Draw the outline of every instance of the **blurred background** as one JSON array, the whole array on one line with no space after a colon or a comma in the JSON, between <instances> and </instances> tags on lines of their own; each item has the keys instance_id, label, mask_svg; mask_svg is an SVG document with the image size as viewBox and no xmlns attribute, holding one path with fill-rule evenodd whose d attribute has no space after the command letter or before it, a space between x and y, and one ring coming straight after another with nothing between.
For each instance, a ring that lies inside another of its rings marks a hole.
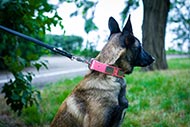
<instances>
[{"instance_id":1,"label":"blurred background","mask_svg":"<svg viewBox=\"0 0 190 127\"><path fill-rule=\"evenodd\" d=\"M151 1L147 0L73 0L44 0L40 1L30 0L0 0L0 25L7 27L40 40L47 44L54 46L86 59L94 58L106 43L109 36L108 21L110 16L114 17L118 22L121 29L122 29L130 13L131 15L131 20L134 34L141 42L144 48L156 59L155 63L145 68L136 68L133 74L125 77L129 84L127 97L130 99L132 107L128 109L129 115L126 119L123 126L185 126L189 126L190 116L189 106L190 60L190 1L184 0L155 0ZM1 30L0 31L0 80L1 100L0 109L0 126L6 127L13 126L47 126L51 121L60 104L82 78L88 71L88 65L72 61L67 58L51 52L44 48L39 46ZM139 77L143 77L144 79L136 81ZM170 91L169 88L175 88ZM158 91L153 94L152 91ZM149 76L150 80L146 80ZM157 98L159 94L161 98ZM62 89L57 90L57 87ZM172 98L166 98L167 96ZM174 114L171 114L173 110Z\"/></svg>"}]
</instances>

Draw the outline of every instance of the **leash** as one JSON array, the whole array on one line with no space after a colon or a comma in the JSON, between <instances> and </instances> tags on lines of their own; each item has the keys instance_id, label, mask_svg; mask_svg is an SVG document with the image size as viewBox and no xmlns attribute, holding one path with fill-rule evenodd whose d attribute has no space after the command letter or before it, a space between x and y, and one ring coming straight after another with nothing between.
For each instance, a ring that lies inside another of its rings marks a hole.
<instances>
[{"instance_id":1,"label":"leash","mask_svg":"<svg viewBox=\"0 0 190 127\"><path fill-rule=\"evenodd\" d=\"M8 28L1 25L0 24L0 29L1 29L9 33L25 39L26 40L33 42L38 45L46 48L54 52L69 58L69 59L88 64L90 70L94 70L102 73L110 75L121 78L124 77L124 72L119 68L102 63L94 59L91 59L90 63L88 60L87 60L80 57L75 56L70 53L67 52L67 51L59 49L59 48L51 46L52 45L45 44L45 43L41 41L26 35L16 31Z\"/></svg>"},{"instance_id":2,"label":"leash","mask_svg":"<svg viewBox=\"0 0 190 127\"><path fill-rule=\"evenodd\" d=\"M41 41L26 35L16 31L8 28L1 25L0 24L0 29L1 29L9 33L25 39L26 40L33 42L38 45L46 48L54 52L69 58L69 59L74 60L85 63L89 64L90 63L86 60L82 58L78 57L75 56L70 53L67 52L67 51L59 49L59 48L51 46L52 45L45 44L45 43Z\"/></svg>"}]
</instances>

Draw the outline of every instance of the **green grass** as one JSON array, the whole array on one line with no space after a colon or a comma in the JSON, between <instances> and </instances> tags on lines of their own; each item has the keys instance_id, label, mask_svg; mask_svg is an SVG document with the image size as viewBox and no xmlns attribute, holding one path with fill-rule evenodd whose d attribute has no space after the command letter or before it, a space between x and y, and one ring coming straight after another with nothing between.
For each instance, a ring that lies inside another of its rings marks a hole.
<instances>
[{"instance_id":1,"label":"green grass","mask_svg":"<svg viewBox=\"0 0 190 127\"><path fill-rule=\"evenodd\" d=\"M137 69L130 75L126 76L127 84L127 96L129 103L129 108L127 109L125 119L123 123L122 127L142 127L140 126L149 127L185 127L190 126L190 59L172 59L168 61L169 69L164 71L141 72ZM78 77L70 80L61 81L54 84L50 84L41 91L43 100L42 101L39 109L36 107L32 107L24 110L22 116L17 119L13 113L14 120L18 121L23 124L23 123L27 126L42 127L48 126L52 120L54 116L62 102L68 95L72 90L82 79L82 77ZM3 113L10 112L10 109L4 109ZM0 126L4 124L0 120Z\"/></svg>"},{"instance_id":2,"label":"green grass","mask_svg":"<svg viewBox=\"0 0 190 127\"><path fill-rule=\"evenodd\" d=\"M176 69L174 70L179 69L177 70L182 69L190 69L190 58L187 58L183 59L171 59L168 61L169 69L173 70Z\"/></svg>"},{"instance_id":3,"label":"green grass","mask_svg":"<svg viewBox=\"0 0 190 127\"><path fill-rule=\"evenodd\" d=\"M175 54L179 55L177 54L189 54L190 52L179 51L174 49L168 49L167 51L166 49L166 54L170 55L171 53L171 55Z\"/></svg>"},{"instance_id":4,"label":"green grass","mask_svg":"<svg viewBox=\"0 0 190 127\"><path fill-rule=\"evenodd\" d=\"M186 126L190 125L190 70L171 70L169 71L158 71L146 73L135 72L134 74L137 78L131 75L128 78L128 90L127 97L129 101L129 107L127 111L126 116L123 127L127 126L148 126L152 127L163 126L173 127Z\"/></svg>"},{"instance_id":5,"label":"green grass","mask_svg":"<svg viewBox=\"0 0 190 127\"><path fill-rule=\"evenodd\" d=\"M37 110L37 107L33 107L25 109L22 115L22 117L27 125L37 126L39 125L41 126L45 124L46 125L51 124L48 122L51 122L63 100L70 94L75 85L80 82L81 79L82 81L82 77L78 77L71 80L67 79L65 81L61 81L54 84L50 84L42 90L41 95L42 93L42 101L40 106L40 110Z\"/></svg>"}]
</instances>

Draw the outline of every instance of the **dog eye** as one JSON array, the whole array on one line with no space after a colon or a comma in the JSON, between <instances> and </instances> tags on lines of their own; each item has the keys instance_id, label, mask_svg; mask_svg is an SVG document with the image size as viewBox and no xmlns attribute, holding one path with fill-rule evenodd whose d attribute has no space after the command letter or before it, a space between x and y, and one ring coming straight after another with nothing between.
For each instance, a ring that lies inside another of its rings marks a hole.
<instances>
[{"instance_id":1,"label":"dog eye","mask_svg":"<svg viewBox=\"0 0 190 127\"><path fill-rule=\"evenodd\" d=\"M130 35L131 36L127 36L129 37L127 38L130 44L131 44L135 43L135 39L134 36Z\"/></svg>"}]
</instances>

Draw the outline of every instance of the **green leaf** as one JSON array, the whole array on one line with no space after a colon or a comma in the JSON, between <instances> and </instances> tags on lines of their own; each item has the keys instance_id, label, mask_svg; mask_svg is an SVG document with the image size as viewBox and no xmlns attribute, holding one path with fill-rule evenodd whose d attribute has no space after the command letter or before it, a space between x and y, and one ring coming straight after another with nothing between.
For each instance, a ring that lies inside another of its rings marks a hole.
<instances>
[{"instance_id":1,"label":"green leaf","mask_svg":"<svg viewBox=\"0 0 190 127\"><path fill-rule=\"evenodd\" d=\"M97 30L98 28L93 21L93 18L89 18L91 19L87 19L85 22L85 32L88 33L93 30Z\"/></svg>"},{"instance_id":2,"label":"green leaf","mask_svg":"<svg viewBox=\"0 0 190 127\"><path fill-rule=\"evenodd\" d=\"M43 66L39 63L35 63L34 65L39 72L39 69Z\"/></svg>"},{"instance_id":3,"label":"green leaf","mask_svg":"<svg viewBox=\"0 0 190 127\"><path fill-rule=\"evenodd\" d=\"M33 104L37 104L36 100L38 100L38 104L40 100L40 92L37 90L33 89L31 85L32 77L33 74L31 73L27 73L29 74L25 75L21 72L14 74L15 78L14 82L11 81L4 85L2 92L3 93L5 94L5 98L7 99L7 104L10 105L12 110L18 113L18 115L20 115L23 108L24 107L28 107L28 103L31 107Z\"/></svg>"},{"instance_id":4,"label":"green leaf","mask_svg":"<svg viewBox=\"0 0 190 127\"><path fill-rule=\"evenodd\" d=\"M21 102L25 105L27 105L27 101L23 96L21 99Z\"/></svg>"},{"instance_id":5,"label":"green leaf","mask_svg":"<svg viewBox=\"0 0 190 127\"><path fill-rule=\"evenodd\" d=\"M27 75L25 75L25 76L29 83L30 82L31 82L33 78L32 76L36 76L32 73L27 73Z\"/></svg>"}]
</instances>

